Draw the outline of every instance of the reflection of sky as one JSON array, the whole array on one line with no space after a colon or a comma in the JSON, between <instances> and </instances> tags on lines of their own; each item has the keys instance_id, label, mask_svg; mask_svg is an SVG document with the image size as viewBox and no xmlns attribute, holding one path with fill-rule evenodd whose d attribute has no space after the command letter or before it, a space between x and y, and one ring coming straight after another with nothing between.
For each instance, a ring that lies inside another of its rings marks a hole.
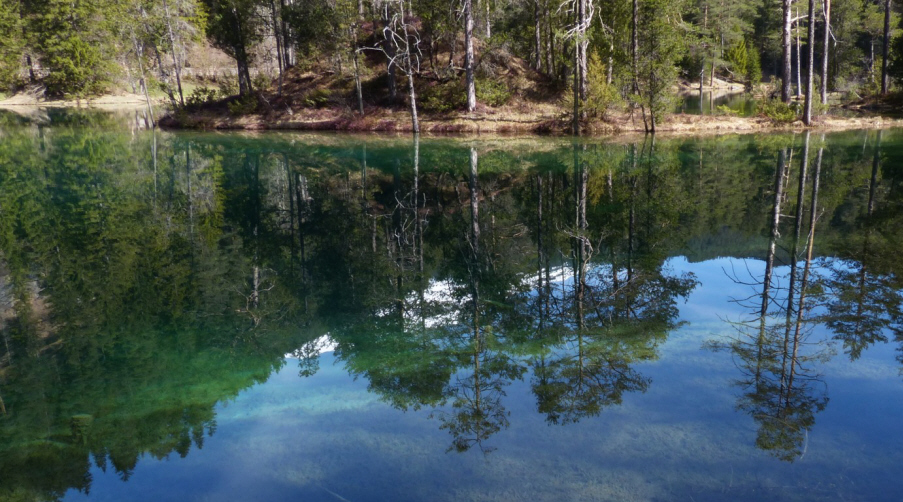
<instances>
[{"instance_id":1,"label":"reflection of sky","mask_svg":"<svg viewBox=\"0 0 903 502\"><path fill-rule=\"evenodd\" d=\"M476 449L463 454L445 453L451 438L430 415L436 410L396 411L367 391L366 379L351 379L324 342L319 373L300 379L294 359L266 383L244 391L233 401L217 406L217 432L183 460L174 455L163 461L143 457L127 484L118 480L115 472L95 469L90 499L101 500L595 500L903 500L903 480L897 471L903 462L903 433L898 422L903 413L903 388L893 345L871 347L852 365L841 351L826 363L812 363L827 385L830 401L809 432L804 456L793 463L780 462L754 446L757 425L751 417L735 409L740 389L732 384L742 376L730 353L706 350L703 342L737 333L724 319L740 319L746 311L730 299L750 296L751 286L735 283L724 270L761 276L765 264L752 260L719 259L698 263L675 257L666 264L676 273L693 272L700 284L679 307L683 324L659 347L657 360L636 364L633 369L652 381L647 392L625 394L621 405L603 409L599 415L568 426L547 425L530 390L530 376L505 388L504 403L511 425L486 441L497 450L485 457ZM830 334L817 327L810 337L821 340ZM83 494L68 493L67 500L88 499ZM788 267L778 267L774 274L786 276Z\"/></svg>"}]
</instances>

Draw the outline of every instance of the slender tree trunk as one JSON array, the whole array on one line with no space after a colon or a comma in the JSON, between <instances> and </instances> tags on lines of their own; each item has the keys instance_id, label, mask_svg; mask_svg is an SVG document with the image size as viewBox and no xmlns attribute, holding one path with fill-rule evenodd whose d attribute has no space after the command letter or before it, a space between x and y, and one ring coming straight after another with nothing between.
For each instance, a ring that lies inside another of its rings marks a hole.
<instances>
[{"instance_id":1,"label":"slender tree trunk","mask_svg":"<svg viewBox=\"0 0 903 502\"><path fill-rule=\"evenodd\" d=\"M474 59L473 36L474 21L473 17L472 0L464 0L465 45L465 70L466 90L467 112L474 112L476 105L475 86L474 71Z\"/></svg>"},{"instance_id":2,"label":"slender tree trunk","mask_svg":"<svg viewBox=\"0 0 903 502\"><path fill-rule=\"evenodd\" d=\"M280 97L283 91L284 75L285 68L284 63L284 55L283 38L280 31L281 25L277 11L275 0L270 0L271 14L271 19L273 27L273 34L275 42L277 55L278 81L277 93Z\"/></svg>"},{"instance_id":3,"label":"slender tree trunk","mask_svg":"<svg viewBox=\"0 0 903 502\"><path fill-rule=\"evenodd\" d=\"M535 50L533 66L536 71L541 71L542 67L542 54L543 48L541 38L540 0L534 0L534 40Z\"/></svg>"},{"instance_id":4,"label":"slender tree trunk","mask_svg":"<svg viewBox=\"0 0 903 502\"><path fill-rule=\"evenodd\" d=\"M492 0L484 0L485 8L485 16L486 14L485 23L485 30L486 40L489 40L491 37L491 16L490 11L491 7L490 2Z\"/></svg>"},{"instance_id":5,"label":"slender tree trunk","mask_svg":"<svg viewBox=\"0 0 903 502\"><path fill-rule=\"evenodd\" d=\"M546 73L550 76L554 76L555 61L554 60L554 36L552 28L551 16L546 2L548 0L544 0L544 6L543 8L547 34L546 39Z\"/></svg>"},{"instance_id":6,"label":"slender tree trunk","mask_svg":"<svg viewBox=\"0 0 903 502\"><path fill-rule=\"evenodd\" d=\"M806 125L811 125L812 113L812 104L814 96L814 66L815 14L815 0L809 0L808 4L807 35L808 60L807 63L807 86L805 102L805 108L803 120Z\"/></svg>"},{"instance_id":7,"label":"slender tree trunk","mask_svg":"<svg viewBox=\"0 0 903 502\"><path fill-rule=\"evenodd\" d=\"M387 83L390 101L394 103L397 99L397 93L395 73L396 63L395 59L396 55L396 50L394 42L391 38L389 5L388 1L384 7L383 16L384 29L383 34L384 49L387 57Z\"/></svg>"},{"instance_id":8,"label":"slender tree trunk","mask_svg":"<svg viewBox=\"0 0 903 502\"><path fill-rule=\"evenodd\" d=\"M789 103L791 99L792 65L792 56L791 52L792 42L792 36L791 32L792 24L791 14L792 0L782 0L782 37L781 41L782 47L782 65L781 78L782 82L781 93L781 100L785 103Z\"/></svg>"},{"instance_id":9,"label":"slender tree trunk","mask_svg":"<svg viewBox=\"0 0 903 502\"><path fill-rule=\"evenodd\" d=\"M358 112L362 117L364 114L364 107L362 93L362 88L359 64L359 56L357 48L357 22L354 22L350 30L351 40L351 51L354 73L355 87L358 105ZM280 94L281 92L281 79L280 81ZM359 21L364 18L359 17ZM362 10L362 4L360 7Z\"/></svg>"},{"instance_id":10,"label":"slender tree trunk","mask_svg":"<svg viewBox=\"0 0 903 502\"><path fill-rule=\"evenodd\" d=\"M889 86L889 77L887 72L889 55L890 29L891 7L891 0L885 0L884 5L884 27L883 34L882 61L881 94L885 96L888 92Z\"/></svg>"},{"instance_id":11,"label":"slender tree trunk","mask_svg":"<svg viewBox=\"0 0 903 502\"><path fill-rule=\"evenodd\" d=\"M416 93L414 83L414 76L415 70L413 60L413 55L410 44L411 40L409 35L407 22L404 9L404 0L400 4L400 12L401 22L404 40L404 64L403 68L408 78L408 86L410 110L412 121L412 129L414 134L420 134L420 129L416 99ZM408 15L413 17L413 13L409 11Z\"/></svg>"},{"instance_id":12,"label":"slender tree trunk","mask_svg":"<svg viewBox=\"0 0 903 502\"><path fill-rule=\"evenodd\" d=\"M474 256L478 256L479 252L480 224L479 226L479 198L478 193L479 189L478 178L478 154L475 148L471 146L470 151L470 166L469 183L471 215L471 236Z\"/></svg>"},{"instance_id":13,"label":"slender tree trunk","mask_svg":"<svg viewBox=\"0 0 903 502\"><path fill-rule=\"evenodd\" d=\"M829 45L831 29L830 26L830 16L831 0L823 0L823 9L824 27L823 46L821 80L820 91L822 104L827 104L827 86L828 74L829 52Z\"/></svg>"},{"instance_id":14,"label":"slender tree trunk","mask_svg":"<svg viewBox=\"0 0 903 502\"><path fill-rule=\"evenodd\" d=\"M799 97L802 93L803 89L801 75L801 45L799 23L800 23L798 6L796 10L797 23L795 27L796 37L796 96Z\"/></svg>"},{"instance_id":15,"label":"slender tree trunk","mask_svg":"<svg viewBox=\"0 0 903 502\"><path fill-rule=\"evenodd\" d=\"M178 53L180 52L181 44L177 45L174 33L172 27L172 22L167 1L163 0L164 12L166 19L168 34L171 46L173 64L179 96L180 104L184 107L184 100L181 82L181 65L179 61Z\"/></svg>"},{"instance_id":16,"label":"slender tree trunk","mask_svg":"<svg viewBox=\"0 0 903 502\"><path fill-rule=\"evenodd\" d=\"M287 12L287 7L292 5L292 0L280 0L280 14L281 32L283 39L282 43L283 49L283 68L286 70L295 65L294 54L294 48L292 38L291 29L286 21L285 13Z\"/></svg>"},{"instance_id":17,"label":"slender tree trunk","mask_svg":"<svg viewBox=\"0 0 903 502\"><path fill-rule=\"evenodd\" d=\"M631 43L632 71L632 89L634 94L639 93L638 68L639 47L638 44L638 19L639 15L638 8L638 0L632 0Z\"/></svg>"},{"instance_id":18,"label":"slender tree trunk","mask_svg":"<svg viewBox=\"0 0 903 502\"><path fill-rule=\"evenodd\" d=\"M587 37L587 31L592 19L587 19L587 0L578 0L578 23L580 23L579 36L577 43L579 49L578 53L579 95L581 101L586 101L587 97L587 82L588 56L587 54L589 41Z\"/></svg>"},{"instance_id":19,"label":"slender tree trunk","mask_svg":"<svg viewBox=\"0 0 903 502\"><path fill-rule=\"evenodd\" d=\"M763 279L763 288L761 310L760 314L762 322L764 323L767 312L770 299L769 298L777 240L780 236L779 228L783 195L783 181L786 163L785 158L785 150L781 149L779 153L778 167L776 171L775 180L775 200L771 217L771 227L769 243L769 247L767 252L765 273Z\"/></svg>"},{"instance_id":20,"label":"slender tree trunk","mask_svg":"<svg viewBox=\"0 0 903 502\"><path fill-rule=\"evenodd\" d=\"M420 128L416 100L416 94L414 84L414 77L413 72L409 72L408 75L410 110L412 121L412 130L414 134L420 134Z\"/></svg>"},{"instance_id":21,"label":"slender tree trunk","mask_svg":"<svg viewBox=\"0 0 903 502\"><path fill-rule=\"evenodd\" d=\"M143 45L138 42L137 39L133 38L133 42L135 46L139 66L139 70L141 74L140 83L142 89L145 97L147 109L150 116L151 127L155 127L155 123L153 115L152 105L149 96L146 83L146 77L143 62L143 53L144 55Z\"/></svg>"}]
</instances>

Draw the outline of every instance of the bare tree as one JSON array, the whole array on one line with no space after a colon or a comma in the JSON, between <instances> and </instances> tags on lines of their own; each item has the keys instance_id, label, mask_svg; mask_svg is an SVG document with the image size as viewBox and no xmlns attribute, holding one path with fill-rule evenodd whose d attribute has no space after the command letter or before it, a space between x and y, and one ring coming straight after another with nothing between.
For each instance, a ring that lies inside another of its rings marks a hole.
<instances>
[{"instance_id":1,"label":"bare tree","mask_svg":"<svg viewBox=\"0 0 903 502\"><path fill-rule=\"evenodd\" d=\"M827 104L827 88L828 72L829 50L829 42L831 34L830 19L831 0L824 0L823 10L824 26L823 51L822 58L821 85L821 104Z\"/></svg>"},{"instance_id":2,"label":"bare tree","mask_svg":"<svg viewBox=\"0 0 903 502\"><path fill-rule=\"evenodd\" d=\"M784 103L789 103L791 99L791 90L792 70L791 66L792 56L791 52L792 42L792 36L791 31L793 22L792 19L792 0L782 0L782 33L781 44L782 44L781 99Z\"/></svg>"},{"instance_id":3,"label":"bare tree","mask_svg":"<svg viewBox=\"0 0 903 502\"><path fill-rule=\"evenodd\" d=\"M594 13L593 3L589 0L567 0L561 4L561 8L572 14L575 21L572 27L566 32L566 36L574 40L574 68L573 97L574 101L573 118L573 134L579 134L579 120L581 116L581 105L587 98L587 64L588 40L587 33L591 25Z\"/></svg>"},{"instance_id":4,"label":"bare tree","mask_svg":"<svg viewBox=\"0 0 903 502\"><path fill-rule=\"evenodd\" d=\"M815 19L814 15L815 7L815 0L809 0L808 5L807 34L808 60L807 65L807 87L805 101L805 107L803 120L806 125L811 125L813 93L814 92L813 81L815 75L814 70L814 50L815 28Z\"/></svg>"},{"instance_id":5,"label":"bare tree","mask_svg":"<svg viewBox=\"0 0 903 502\"><path fill-rule=\"evenodd\" d=\"M421 40L416 28L410 21L412 17L405 0L383 0L382 9L384 13L385 26L383 32L384 42L381 47L371 47L370 50L376 50L384 53L388 60L388 65L392 70L390 74L397 68L407 77L408 83L409 105L412 121L412 130L416 135L420 132L414 83L414 75L420 72L420 61L422 55L420 49Z\"/></svg>"},{"instance_id":6,"label":"bare tree","mask_svg":"<svg viewBox=\"0 0 903 502\"><path fill-rule=\"evenodd\" d=\"M463 0L463 10L465 29L465 72L467 103L467 112L473 112L476 106L474 66L473 31L474 25L472 0Z\"/></svg>"},{"instance_id":7,"label":"bare tree","mask_svg":"<svg viewBox=\"0 0 903 502\"><path fill-rule=\"evenodd\" d=\"M884 26L883 37L882 60L881 95L887 95L889 85L888 66L889 52L890 32L891 0L884 0Z\"/></svg>"}]
</instances>

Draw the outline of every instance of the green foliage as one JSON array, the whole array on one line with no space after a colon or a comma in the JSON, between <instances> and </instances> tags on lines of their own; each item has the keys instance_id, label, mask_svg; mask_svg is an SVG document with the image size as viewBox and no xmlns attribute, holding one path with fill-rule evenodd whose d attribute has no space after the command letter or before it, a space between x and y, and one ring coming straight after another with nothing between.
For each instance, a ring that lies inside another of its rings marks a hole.
<instances>
[{"instance_id":1,"label":"green foliage","mask_svg":"<svg viewBox=\"0 0 903 502\"><path fill-rule=\"evenodd\" d=\"M738 111L731 108L727 105L722 104L717 106L715 110L715 115L730 116L736 116L740 113Z\"/></svg>"},{"instance_id":2,"label":"green foliage","mask_svg":"<svg viewBox=\"0 0 903 502\"><path fill-rule=\"evenodd\" d=\"M741 39L728 50L726 56L728 62L733 69L735 78L741 78L745 85L747 91L752 91L761 80L761 64L759 52L752 44L748 44L745 39Z\"/></svg>"},{"instance_id":3,"label":"green foliage","mask_svg":"<svg viewBox=\"0 0 903 502\"><path fill-rule=\"evenodd\" d=\"M231 115L239 116L251 114L258 110L258 99L256 94L250 93L252 94L247 94L227 103L228 109Z\"/></svg>"},{"instance_id":4,"label":"green foliage","mask_svg":"<svg viewBox=\"0 0 903 502\"><path fill-rule=\"evenodd\" d=\"M903 86L903 35L892 38L890 60L888 66L888 73L890 76L898 86Z\"/></svg>"},{"instance_id":5,"label":"green foliage","mask_svg":"<svg viewBox=\"0 0 903 502\"><path fill-rule=\"evenodd\" d=\"M797 103L786 104L778 99L770 99L759 102L757 110L758 114L768 118L775 122L782 123L791 123L795 121L799 118L799 107Z\"/></svg>"},{"instance_id":6,"label":"green foliage","mask_svg":"<svg viewBox=\"0 0 903 502\"><path fill-rule=\"evenodd\" d=\"M485 78L478 78L475 82L475 88L477 101L495 107L502 106L508 102L512 96L509 88L505 82L499 79Z\"/></svg>"},{"instance_id":7,"label":"green foliage","mask_svg":"<svg viewBox=\"0 0 903 502\"><path fill-rule=\"evenodd\" d=\"M208 15L207 31L208 39L216 46L235 59L238 69L239 93L244 94L251 91L251 80L249 70L252 59L252 50L255 44L261 41L264 35L264 18L258 15L258 11L261 6L259 0L204 0Z\"/></svg>"},{"instance_id":8,"label":"green foliage","mask_svg":"<svg viewBox=\"0 0 903 502\"><path fill-rule=\"evenodd\" d=\"M310 108L321 108L327 106L331 100L331 92L326 89L314 89L306 94L302 100L303 105Z\"/></svg>"},{"instance_id":9,"label":"green foliage","mask_svg":"<svg viewBox=\"0 0 903 502\"><path fill-rule=\"evenodd\" d=\"M22 29L19 11L19 1L5 0L0 3L0 91L13 89L20 84L19 72L21 65L23 41L20 35Z\"/></svg>"},{"instance_id":10,"label":"green foliage","mask_svg":"<svg viewBox=\"0 0 903 502\"><path fill-rule=\"evenodd\" d=\"M750 43L747 47L747 65L745 73L745 83L747 91L750 92L760 83L762 78L761 61L761 57L758 50Z\"/></svg>"},{"instance_id":11,"label":"green foliage","mask_svg":"<svg viewBox=\"0 0 903 502\"><path fill-rule=\"evenodd\" d=\"M203 107L203 106L216 100L218 96L217 90L203 86L194 89L190 95L186 98L186 108L193 109L197 109Z\"/></svg>"},{"instance_id":12,"label":"green foliage","mask_svg":"<svg viewBox=\"0 0 903 502\"><path fill-rule=\"evenodd\" d=\"M726 59L732 68L735 76L745 76L748 70L749 60L749 55L747 45L745 39L741 39L734 45L728 48L726 55Z\"/></svg>"},{"instance_id":13,"label":"green foliage","mask_svg":"<svg viewBox=\"0 0 903 502\"><path fill-rule=\"evenodd\" d=\"M463 108L466 104L466 97L463 82L458 79L454 79L443 82L426 86L419 90L419 104L423 110L439 113L444 113ZM479 93L479 85L477 89Z\"/></svg>"},{"instance_id":14,"label":"green foliage","mask_svg":"<svg viewBox=\"0 0 903 502\"><path fill-rule=\"evenodd\" d=\"M229 78L223 78L217 81L219 95L224 98L233 96L238 94L238 87L235 81Z\"/></svg>"},{"instance_id":15,"label":"green foliage","mask_svg":"<svg viewBox=\"0 0 903 502\"><path fill-rule=\"evenodd\" d=\"M292 35L300 55L312 55L331 52L336 50L340 42L341 26L342 21L349 21L350 17L343 20L339 14L338 2L302 1L292 3L285 11L284 16L292 31Z\"/></svg>"},{"instance_id":16,"label":"green foliage","mask_svg":"<svg viewBox=\"0 0 903 502\"><path fill-rule=\"evenodd\" d=\"M680 0L647 0L640 3L638 41L639 48L636 80L638 85L637 93L632 98L642 108L647 131L654 131L657 123L673 108L674 96L671 90L676 82L678 74L677 64L683 57L685 50L685 43L682 30L675 24L679 18Z\"/></svg>"},{"instance_id":17,"label":"green foliage","mask_svg":"<svg viewBox=\"0 0 903 502\"><path fill-rule=\"evenodd\" d=\"M603 119L611 107L621 103L621 97L616 86L607 84L607 67L601 60L598 54L594 52L590 56L588 63L587 76L587 98L583 108L587 116Z\"/></svg>"},{"instance_id":18,"label":"green foliage","mask_svg":"<svg viewBox=\"0 0 903 502\"><path fill-rule=\"evenodd\" d=\"M273 82L272 78L266 74L262 72L258 72L254 77L252 82L254 89L259 90L265 90L271 87Z\"/></svg>"},{"instance_id":19,"label":"green foliage","mask_svg":"<svg viewBox=\"0 0 903 502\"><path fill-rule=\"evenodd\" d=\"M41 52L41 61L48 74L44 80L48 94L59 96L66 95L81 97L100 93L106 90L117 71L113 55L114 49L113 30L109 23L115 22L116 12L112 5L101 0L87 0L76 2L64 0L49 0L40 4L34 17L32 29L36 32L38 48Z\"/></svg>"}]
</instances>

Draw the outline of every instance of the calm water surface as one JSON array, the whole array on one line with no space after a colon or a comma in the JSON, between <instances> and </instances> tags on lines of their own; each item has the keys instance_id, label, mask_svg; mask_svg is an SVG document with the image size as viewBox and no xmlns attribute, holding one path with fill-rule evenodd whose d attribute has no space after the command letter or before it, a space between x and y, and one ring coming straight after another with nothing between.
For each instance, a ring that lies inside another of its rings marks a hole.
<instances>
[{"instance_id":1,"label":"calm water surface","mask_svg":"<svg viewBox=\"0 0 903 502\"><path fill-rule=\"evenodd\" d=\"M903 496L903 379L903 277L903 134L896 130L638 141L546 139L456 140L318 135L150 132L137 122L99 114L55 112L36 120L0 114L0 500L218 500L557 500L665 501L776 500L899 501Z\"/></svg>"}]
</instances>

